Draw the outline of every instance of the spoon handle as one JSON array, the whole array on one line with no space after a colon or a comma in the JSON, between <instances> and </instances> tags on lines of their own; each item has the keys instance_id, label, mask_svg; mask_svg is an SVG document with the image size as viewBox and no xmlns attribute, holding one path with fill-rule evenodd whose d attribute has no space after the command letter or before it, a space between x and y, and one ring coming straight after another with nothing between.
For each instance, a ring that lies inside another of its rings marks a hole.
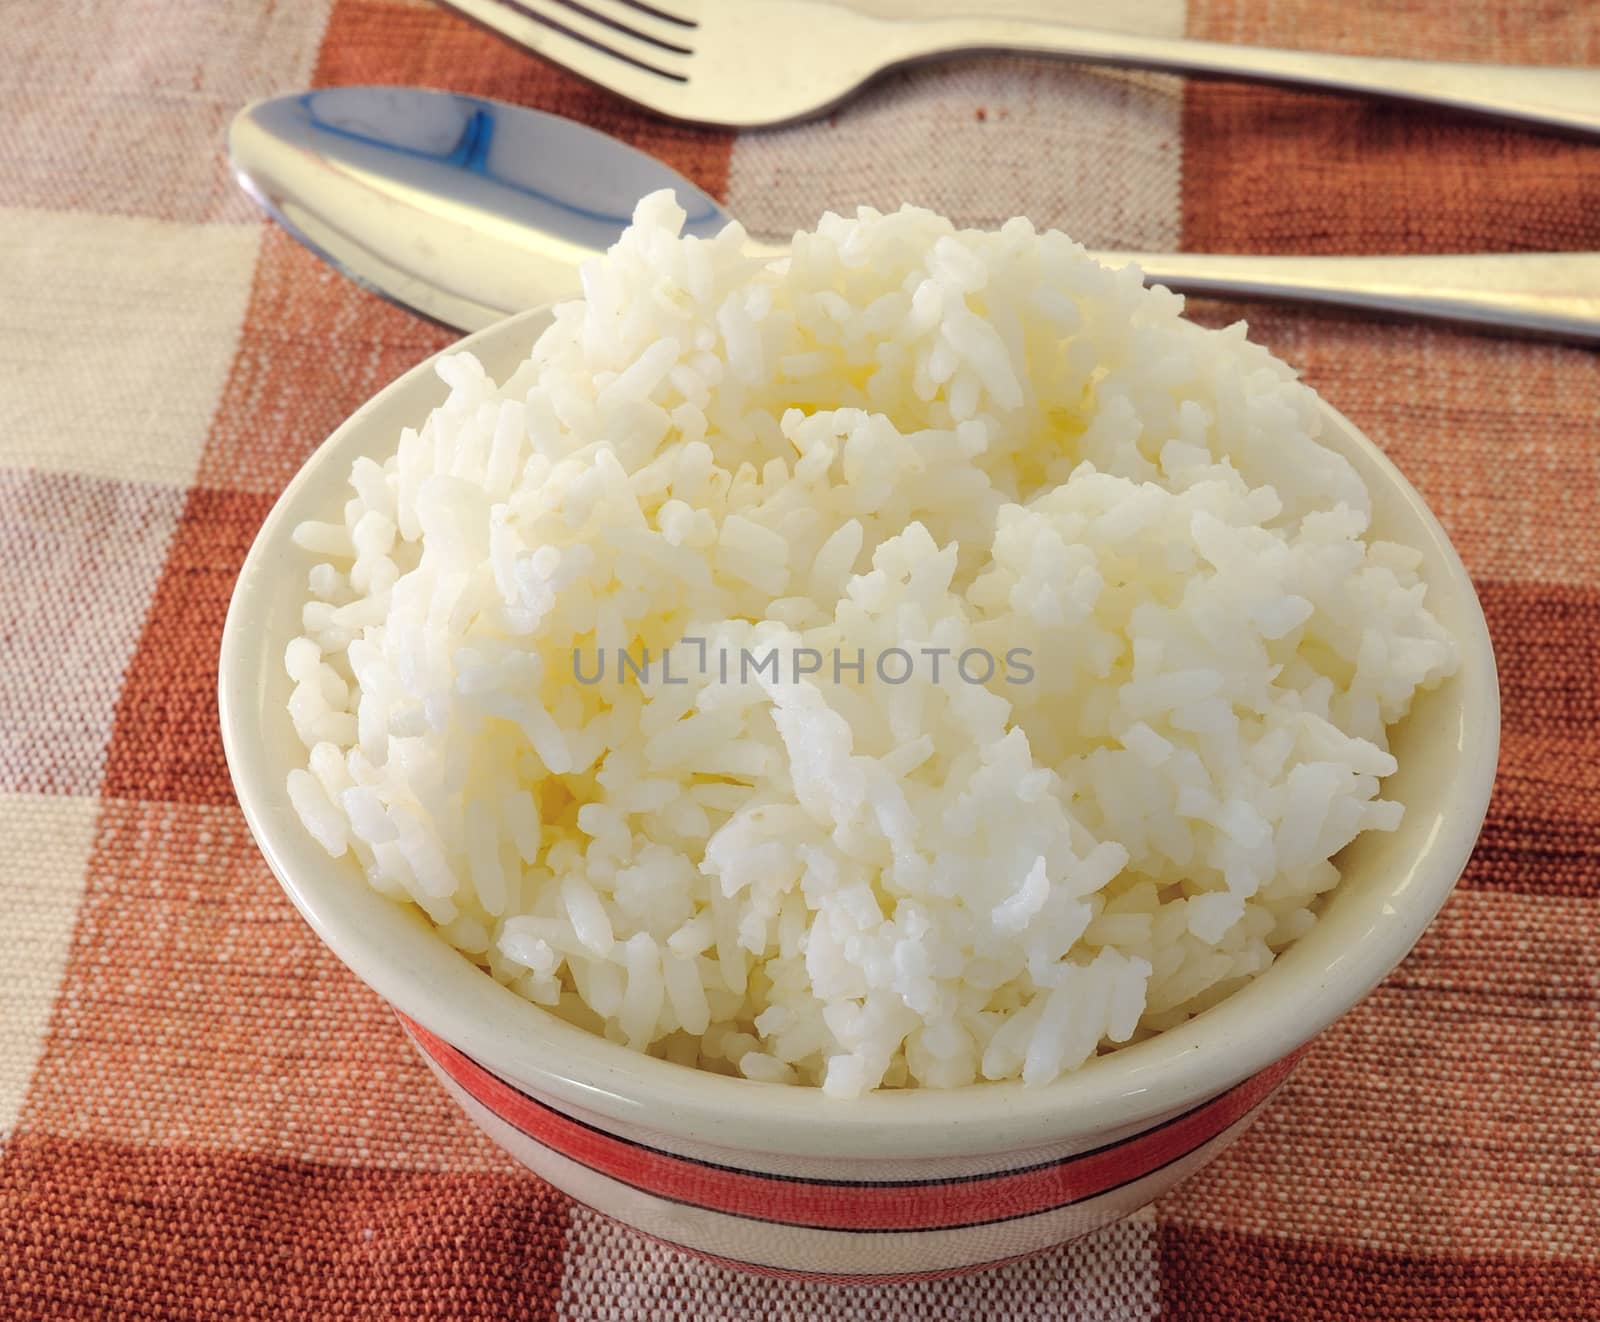
<instances>
[{"instance_id":1,"label":"spoon handle","mask_svg":"<svg viewBox=\"0 0 1600 1322\"><path fill-rule=\"evenodd\" d=\"M1372 313L1429 319L1590 345L1600 344L1600 252L1453 255L1345 256L1330 257L1104 252L1091 254L1108 265L1137 264L1149 282L1191 295L1302 302L1346 307ZM751 242L751 253L774 258L786 255L786 247Z\"/></svg>"},{"instance_id":2,"label":"spoon handle","mask_svg":"<svg viewBox=\"0 0 1600 1322\"><path fill-rule=\"evenodd\" d=\"M1353 308L1368 312L1435 320L1600 345L1600 252L1453 255L1319 257L1192 254L1095 254L1111 264L1138 263L1148 282L1163 284L1186 294L1312 302Z\"/></svg>"}]
</instances>

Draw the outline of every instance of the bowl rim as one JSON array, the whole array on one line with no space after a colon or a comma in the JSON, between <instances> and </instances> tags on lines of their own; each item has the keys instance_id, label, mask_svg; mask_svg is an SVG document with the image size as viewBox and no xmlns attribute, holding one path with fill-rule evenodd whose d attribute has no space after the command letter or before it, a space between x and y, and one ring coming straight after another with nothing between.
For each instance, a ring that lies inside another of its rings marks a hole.
<instances>
[{"instance_id":1,"label":"bowl rim","mask_svg":"<svg viewBox=\"0 0 1600 1322\"><path fill-rule=\"evenodd\" d=\"M419 915L350 882L347 863L330 859L303 831L270 773L254 719L265 665L282 665L259 608L281 556L293 551L288 534L332 460L361 436L373 413L429 389L439 356L533 335L550 308L521 312L445 347L384 387L335 430L304 463L264 519L241 568L226 616L219 659L219 714L225 755L241 809L258 846L286 893L321 939L360 979L403 1014L516 1086L603 1122L727 1147L802 1157L904 1157L998 1153L1136 1131L1235 1085L1303 1045L1361 1000L1405 957L1451 892L1477 840L1494 782L1499 738L1499 695L1492 644L1472 582L1437 518L1385 454L1325 400L1321 406L1422 526L1449 579L1429 591L1461 593L1465 606L1457 714L1458 792L1442 809L1425 851L1384 885L1362 939L1313 966L1292 960L1303 944L1292 945L1264 975L1183 1025L1103 1056L1043 1087L987 1082L952 1090L879 1091L846 1103L806 1088L722 1076L647 1057L575 1027L510 992L439 938ZM405 916L436 952L384 918L381 931L361 920L356 889ZM1289 964L1302 994L1285 995ZM343 482L349 459L331 470Z\"/></svg>"}]
</instances>

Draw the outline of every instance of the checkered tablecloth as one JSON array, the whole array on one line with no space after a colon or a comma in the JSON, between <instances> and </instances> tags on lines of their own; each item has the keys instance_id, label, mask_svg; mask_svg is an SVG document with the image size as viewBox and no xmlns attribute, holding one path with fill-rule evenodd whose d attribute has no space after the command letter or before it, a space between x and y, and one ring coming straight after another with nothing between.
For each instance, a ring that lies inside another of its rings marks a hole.
<instances>
[{"instance_id":1,"label":"checkered tablecloth","mask_svg":"<svg viewBox=\"0 0 1600 1322\"><path fill-rule=\"evenodd\" d=\"M453 1107L414 1057L392 1015L324 949L282 896L246 832L226 775L216 723L215 664L226 599L256 527L299 462L360 401L451 337L357 290L258 217L225 172L227 120L250 98L309 86L386 80L485 93L583 119L672 161L764 234L809 222L823 209L920 201L982 226L1021 212L1097 246L1334 253L1600 248L1600 144L1371 103L994 57L897 75L815 125L739 136L656 123L421 0L4 0L0 17L0 1318L54 1318L1093 1319L1600 1318L1600 357L1593 352L1301 310L1196 305L1211 323L1238 315L1388 451L1434 506L1475 577L1499 654L1505 722L1499 782L1479 848L1457 893L1404 967L1319 1041L1267 1117L1205 1173L1136 1218L1037 1260L951 1282L865 1290L762 1282L696 1262L606 1222L514 1166ZM1136 0L1113 17L1150 31L1336 50L1551 63L1600 63L1600 5L1593 0ZM1105 18L1109 5L1030 3Z\"/></svg>"}]
</instances>

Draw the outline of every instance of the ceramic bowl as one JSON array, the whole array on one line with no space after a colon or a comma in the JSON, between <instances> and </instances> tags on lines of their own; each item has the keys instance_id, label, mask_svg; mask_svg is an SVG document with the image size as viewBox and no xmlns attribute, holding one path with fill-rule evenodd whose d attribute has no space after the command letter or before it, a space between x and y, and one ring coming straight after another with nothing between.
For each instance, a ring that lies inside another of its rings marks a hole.
<instances>
[{"instance_id":1,"label":"ceramic bowl","mask_svg":"<svg viewBox=\"0 0 1600 1322\"><path fill-rule=\"evenodd\" d=\"M339 428L305 465L269 514L243 566L227 618L220 663L221 730L238 797L259 845L290 898L330 949L393 1007L440 1082L483 1129L538 1175L605 1214L701 1255L774 1274L860 1281L900 1280L963 1271L1027 1255L1098 1228L1141 1207L1210 1161L1254 1120L1311 1039L1365 996L1409 951L1459 878L1484 816L1495 769L1499 726L1495 662L1474 588L1436 518L1379 449L1330 406L1325 441L1349 458L1374 493L1374 534L1421 549L1430 605L1461 647L1459 674L1420 700L1392 741L1401 768L1384 790L1407 806L1399 831L1361 836L1340 858L1345 875L1314 928L1254 982L1181 1027L1105 1056L1044 1088L1003 1082L947 1091L888 1091L841 1103L810 1089L724 1077L641 1056L567 1024L504 988L441 940L420 913L369 890L351 859L333 860L303 831L285 796L285 775L305 757L286 713L285 643L296 634L309 561L289 537L301 519L339 517L352 460L389 454L403 425L418 425L446 391L426 362L387 387ZM533 310L464 340L499 380L524 356L549 315Z\"/></svg>"}]
</instances>

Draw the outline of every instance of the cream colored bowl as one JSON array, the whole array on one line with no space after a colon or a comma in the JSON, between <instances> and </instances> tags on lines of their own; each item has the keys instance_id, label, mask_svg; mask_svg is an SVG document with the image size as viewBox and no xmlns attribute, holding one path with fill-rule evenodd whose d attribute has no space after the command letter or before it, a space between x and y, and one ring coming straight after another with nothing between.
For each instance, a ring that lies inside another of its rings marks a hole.
<instances>
[{"instance_id":1,"label":"cream colored bowl","mask_svg":"<svg viewBox=\"0 0 1600 1322\"><path fill-rule=\"evenodd\" d=\"M1422 698L1392 741L1401 768L1384 789L1407 806L1399 831L1361 836L1340 858L1345 874L1315 928L1254 982L1185 1025L1102 1058L1044 1088L992 1083L951 1091L884 1092L841 1103L814 1090L721 1077L642 1056L571 1026L509 992L445 943L421 915L369 890L352 860L332 861L304 831L286 799L285 776L305 758L286 712L285 644L297 634L309 560L289 539L300 520L338 518L355 457L387 458L403 425L419 425L446 392L427 363L391 384L340 427L308 461L269 514L243 566L226 621L220 664L221 725L230 770L250 828L288 895L331 950L397 1010L436 1073L478 1123L541 1176L600 1210L692 1251L769 1272L881 1281L964 1270L1038 1251L1127 1214L1205 1163L1249 1124L1305 1044L1369 992L1408 953L1461 874L1485 814L1498 754L1499 708L1494 659L1480 606L1461 562L1421 498L1373 444L1330 407L1325 441L1352 461L1374 495L1374 534L1421 549L1430 606L1460 645L1457 676ZM499 380L524 356L549 317L542 309L514 317L464 340Z\"/></svg>"}]
</instances>

